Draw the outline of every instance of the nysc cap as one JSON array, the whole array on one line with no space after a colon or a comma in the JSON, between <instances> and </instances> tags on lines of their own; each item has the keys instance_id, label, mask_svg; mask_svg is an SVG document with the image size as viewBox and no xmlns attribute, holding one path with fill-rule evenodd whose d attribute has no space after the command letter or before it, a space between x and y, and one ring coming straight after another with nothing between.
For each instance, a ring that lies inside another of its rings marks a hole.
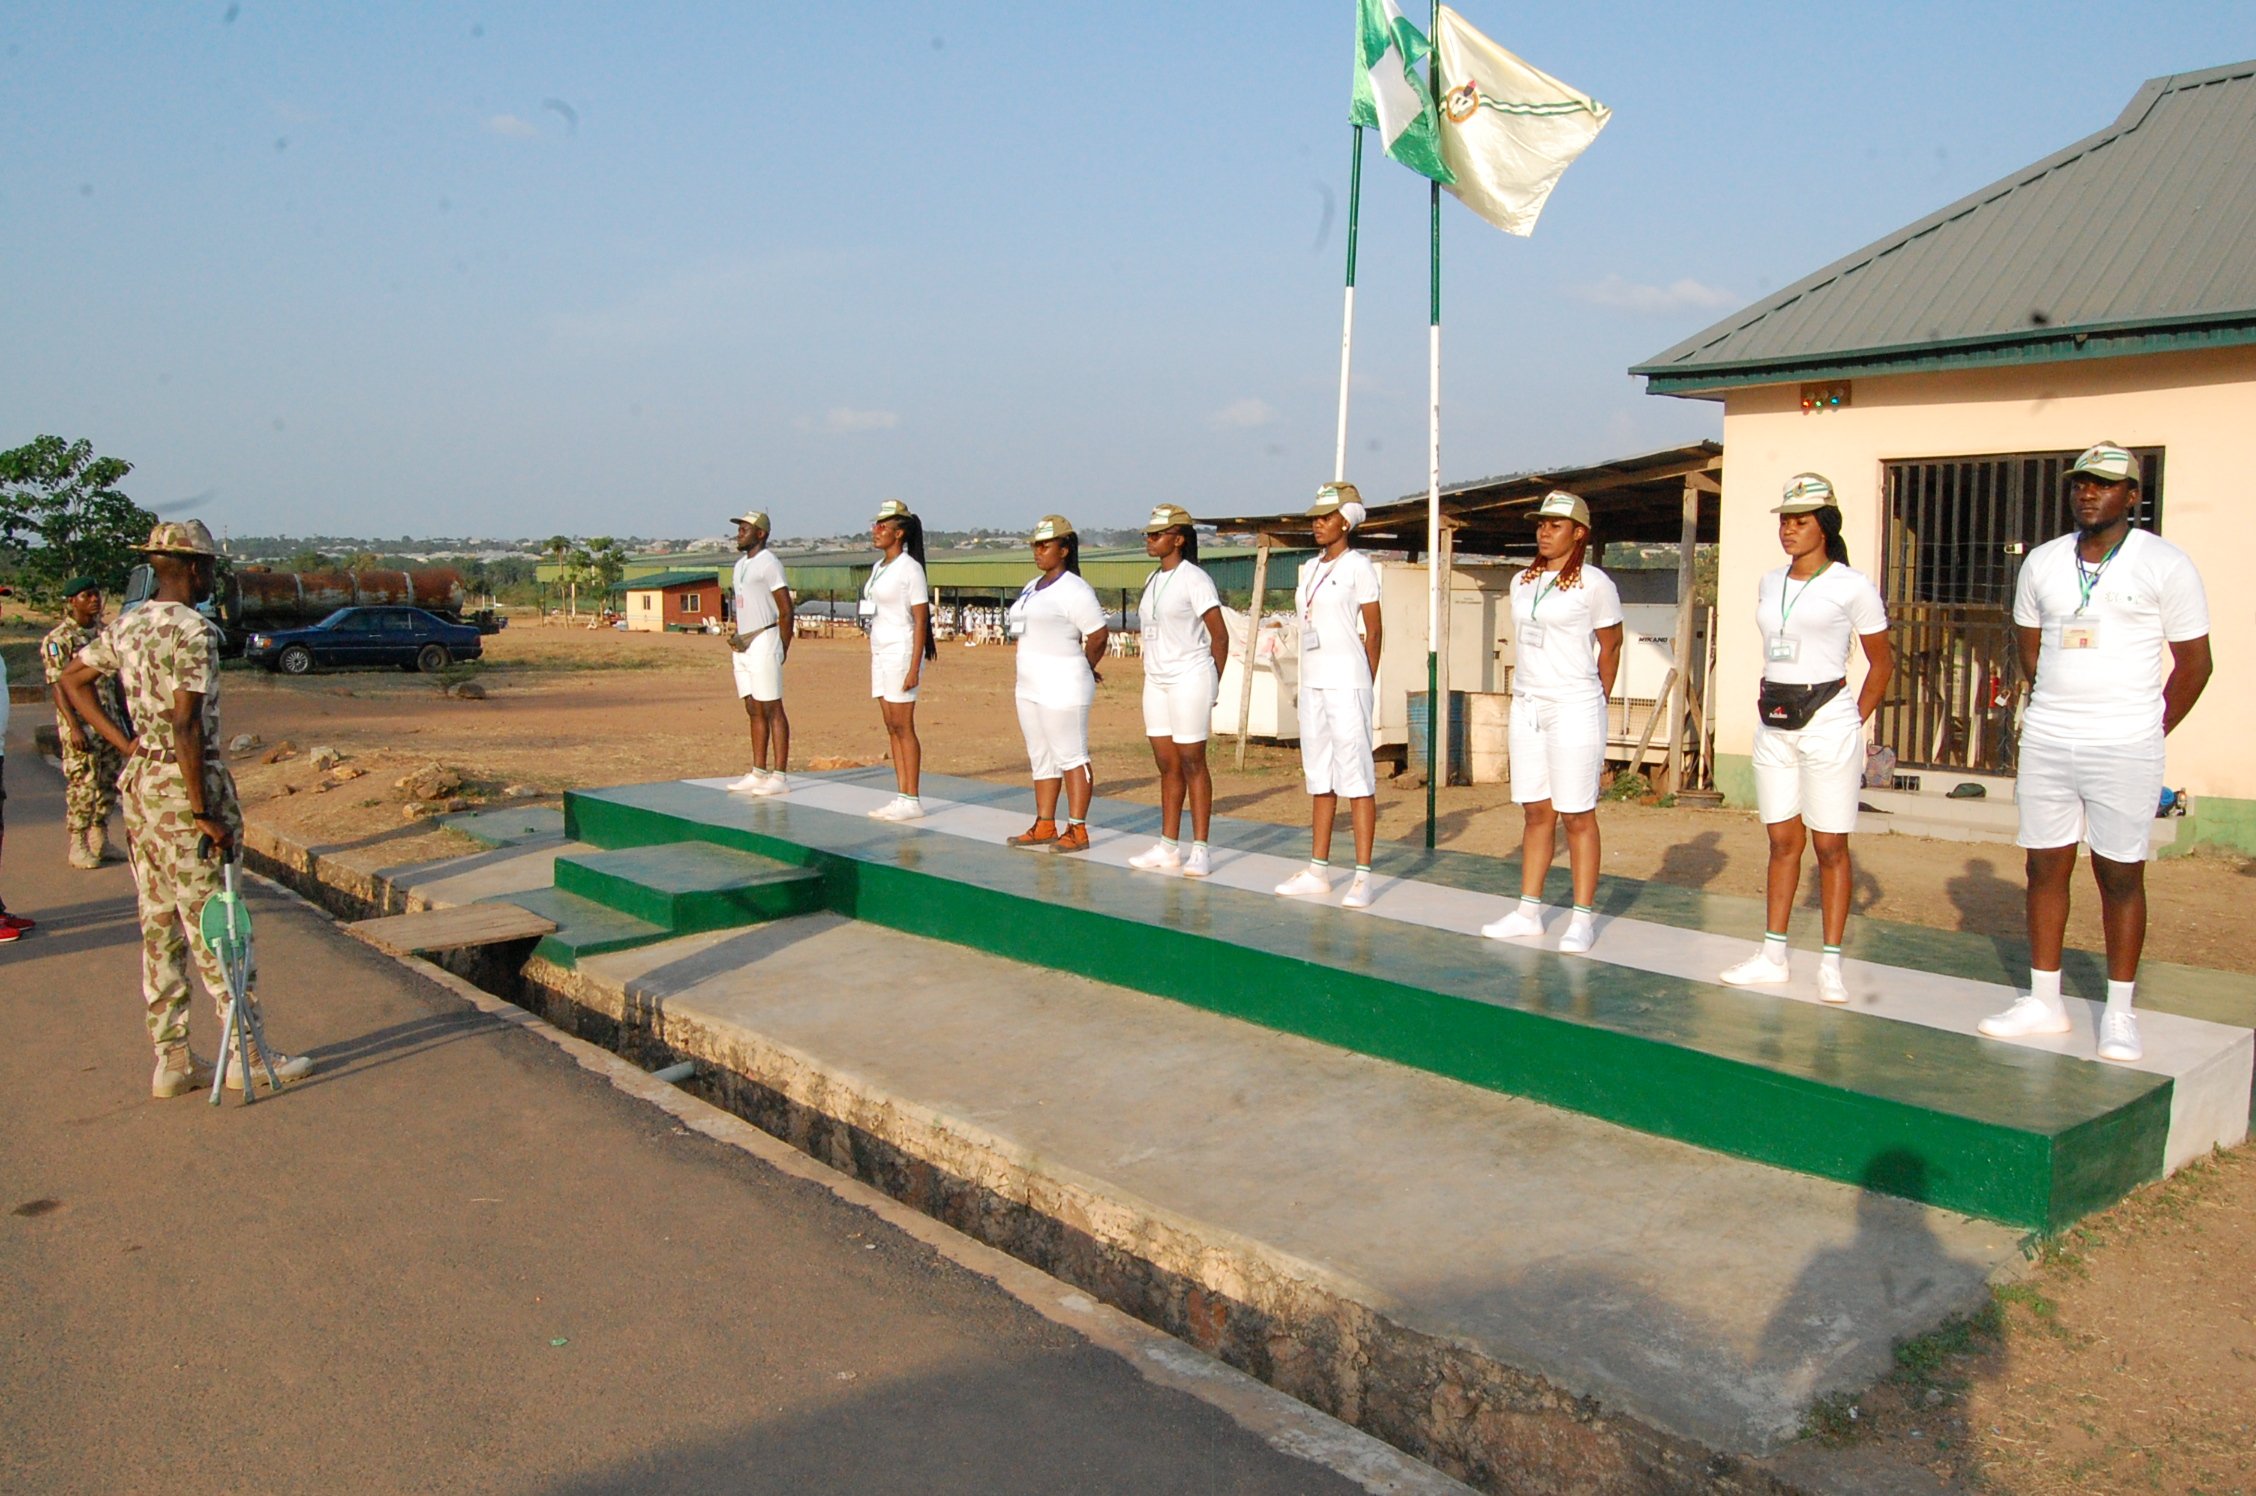
<instances>
[{"instance_id":1,"label":"nysc cap","mask_svg":"<svg viewBox=\"0 0 2256 1496\"><path fill-rule=\"evenodd\" d=\"M1590 521L1588 506L1581 497L1564 491L1553 491L1545 496L1539 505L1532 511L1531 518L1536 521L1553 518L1568 519L1589 529Z\"/></svg>"},{"instance_id":2,"label":"nysc cap","mask_svg":"<svg viewBox=\"0 0 2256 1496\"><path fill-rule=\"evenodd\" d=\"M746 525L766 534L771 528L769 515L756 509L749 509L742 513L731 517L731 523Z\"/></svg>"},{"instance_id":3,"label":"nysc cap","mask_svg":"<svg viewBox=\"0 0 2256 1496\"><path fill-rule=\"evenodd\" d=\"M219 553L208 526L198 520L160 522L152 529L148 541L135 549L144 553L215 557Z\"/></svg>"},{"instance_id":4,"label":"nysc cap","mask_svg":"<svg viewBox=\"0 0 2256 1496\"><path fill-rule=\"evenodd\" d=\"M1313 503L1303 517L1315 518L1336 513L1351 504L1361 508L1360 492L1353 483L1343 482L1325 483L1320 487Z\"/></svg>"},{"instance_id":5,"label":"nysc cap","mask_svg":"<svg viewBox=\"0 0 2256 1496\"><path fill-rule=\"evenodd\" d=\"M1194 526L1195 522L1190 513L1179 505L1164 503L1154 506L1144 531L1147 535L1178 527Z\"/></svg>"},{"instance_id":6,"label":"nysc cap","mask_svg":"<svg viewBox=\"0 0 2256 1496\"><path fill-rule=\"evenodd\" d=\"M1771 512L1782 515L1808 514L1824 509L1838 507L1834 487L1826 477L1813 472L1804 472L1789 479L1782 490L1782 502Z\"/></svg>"},{"instance_id":7,"label":"nysc cap","mask_svg":"<svg viewBox=\"0 0 2256 1496\"><path fill-rule=\"evenodd\" d=\"M2110 484L2126 482L2136 483L2140 480L2137 459L2128 451L2113 444L2103 442L2092 446L2077 457L2070 470L2068 477L2086 477Z\"/></svg>"},{"instance_id":8,"label":"nysc cap","mask_svg":"<svg viewBox=\"0 0 2256 1496\"><path fill-rule=\"evenodd\" d=\"M905 520L912 517L912 512L903 501L896 499L888 499L881 502L873 522Z\"/></svg>"},{"instance_id":9,"label":"nysc cap","mask_svg":"<svg viewBox=\"0 0 2256 1496\"><path fill-rule=\"evenodd\" d=\"M1029 535L1029 543L1065 540L1076 534L1072 521L1061 515L1052 514L1042 517Z\"/></svg>"}]
</instances>

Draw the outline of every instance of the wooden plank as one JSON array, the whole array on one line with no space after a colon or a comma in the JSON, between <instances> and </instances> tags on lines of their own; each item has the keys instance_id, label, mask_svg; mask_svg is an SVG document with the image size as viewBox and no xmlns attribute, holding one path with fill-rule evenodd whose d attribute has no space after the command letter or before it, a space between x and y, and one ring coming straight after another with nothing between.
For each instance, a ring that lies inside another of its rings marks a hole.
<instances>
[{"instance_id":1,"label":"wooden plank","mask_svg":"<svg viewBox=\"0 0 2256 1496\"><path fill-rule=\"evenodd\" d=\"M554 921L507 902L481 902L359 921L346 925L346 932L381 949L397 954L472 947L542 937L556 931Z\"/></svg>"}]
</instances>

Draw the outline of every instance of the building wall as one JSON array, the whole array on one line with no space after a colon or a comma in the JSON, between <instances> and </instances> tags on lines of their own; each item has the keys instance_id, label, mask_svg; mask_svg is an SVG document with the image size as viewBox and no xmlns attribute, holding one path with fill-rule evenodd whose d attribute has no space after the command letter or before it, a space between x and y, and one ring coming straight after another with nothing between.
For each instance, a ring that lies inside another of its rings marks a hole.
<instances>
[{"instance_id":1,"label":"building wall","mask_svg":"<svg viewBox=\"0 0 2256 1496\"><path fill-rule=\"evenodd\" d=\"M629 631L661 631L670 627L701 628L708 619L718 617L721 612L722 588L716 581L708 584L685 584L660 590L627 590L625 616ZM693 608L688 605L692 599L697 605Z\"/></svg>"},{"instance_id":2,"label":"building wall","mask_svg":"<svg viewBox=\"0 0 2256 1496\"><path fill-rule=\"evenodd\" d=\"M2192 716L2169 739L2168 783L2196 797L2195 823L2179 843L2222 842L2256 854L2256 701L2236 686L2256 662L2256 609L2231 569L2256 539L2256 509L2247 501L2250 423L2256 415L2256 347L2134 358L1857 379L1847 408L1804 414L1797 384L1732 391L1725 400L1726 453L1719 574L1718 784L1734 803L1752 804L1749 762L1762 654L1751 603L1759 576L1782 563L1771 506L1788 476L1808 469L1826 474L1837 487L1853 564L1868 569L1880 554L1882 467L1888 461L2082 448L2100 440L2165 448L2163 535L2195 557L2207 586L2217 675Z\"/></svg>"}]
</instances>

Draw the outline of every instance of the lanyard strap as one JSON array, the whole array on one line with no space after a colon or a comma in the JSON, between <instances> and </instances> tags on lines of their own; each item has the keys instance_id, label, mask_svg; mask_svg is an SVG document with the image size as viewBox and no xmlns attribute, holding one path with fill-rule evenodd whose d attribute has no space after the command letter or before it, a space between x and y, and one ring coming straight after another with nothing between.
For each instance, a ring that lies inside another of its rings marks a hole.
<instances>
[{"instance_id":1,"label":"lanyard strap","mask_svg":"<svg viewBox=\"0 0 2256 1496\"><path fill-rule=\"evenodd\" d=\"M2094 568L2088 568L2081 555L2080 543L2072 548L2072 556L2076 567L2080 598L2076 612L2079 616L2085 612L2097 584L2127 538L2127 533L2107 553Z\"/></svg>"},{"instance_id":2,"label":"lanyard strap","mask_svg":"<svg viewBox=\"0 0 2256 1496\"><path fill-rule=\"evenodd\" d=\"M1305 617L1314 601L1317 593L1339 563L1339 558L1334 558L1331 562L1327 563L1310 584L1300 604L1300 610Z\"/></svg>"},{"instance_id":3,"label":"lanyard strap","mask_svg":"<svg viewBox=\"0 0 2256 1496\"><path fill-rule=\"evenodd\" d=\"M1538 584L1530 609L1531 620L1539 610L1541 603L1545 598L1557 589L1558 572L1546 570L1544 574L1545 579Z\"/></svg>"},{"instance_id":4,"label":"lanyard strap","mask_svg":"<svg viewBox=\"0 0 2256 1496\"><path fill-rule=\"evenodd\" d=\"M1163 567L1156 570L1147 583L1148 607L1156 615L1168 585L1172 578L1172 574L1169 569Z\"/></svg>"},{"instance_id":5,"label":"lanyard strap","mask_svg":"<svg viewBox=\"0 0 2256 1496\"><path fill-rule=\"evenodd\" d=\"M1832 564L1829 560L1819 571L1806 579L1799 595L1790 596L1791 573L1789 569L1781 584L1781 615L1780 634L1785 633L1793 605L1807 595L1808 588L1829 570Z\"/></svg>"},{"instance_id":6,"label":"lanyard strap","mask_svg":"<svg viewBox=\"0 0 2256 1496\"><path fill-rule=\"evenodd\" d=\"M891 558L878 562L873 568L865 583L862 593L864 600L872 597L874 588L883 573L891 563Z\"/></svg>"}]
</instances>

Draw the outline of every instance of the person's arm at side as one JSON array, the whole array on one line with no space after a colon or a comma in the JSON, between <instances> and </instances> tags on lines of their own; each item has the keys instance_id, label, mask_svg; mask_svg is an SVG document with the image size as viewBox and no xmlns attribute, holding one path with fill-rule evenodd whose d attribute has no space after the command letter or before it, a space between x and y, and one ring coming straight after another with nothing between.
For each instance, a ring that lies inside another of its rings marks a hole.
<instances>
[{"instance_id":1,"label":"person's arm at side","mask_svg":"<svg viewBox=\"0 0 2256 1496\"><path fill-rule=\"evenodd\" d=\"M929 603L915 603L910 610L913 627L913 637L910 664L902 685L902 690L917 690L920 684L922 667L925 661L925 648L931 637L931 612Z\"/></svg>"},{"instance_id":2,"label":"person's arm at side","mask_svg":"<svg viewBox=\"0 0 2256 1496\"><path fill-rule=\"evenodd\" d=\"M793 639L793 605L790 591L787 586L774 589L773 595L778 615L776 627L780 634L783 654L786 659Z\"/></svg>"},{"instance_id":3,"label":"person's arm at side","mask_svg":"<svg viewBox=\"0 0 2256 1496\"><path fill-rule=\"evenodd\" d=\"M205 767L208 747L203 734L203 693L175 688L169 715L174 729L177 759L197 830L212 840L224 860L231 860L234 848L233 832L213 815L206 799Z\"/></svg>"},{"instance_id":4,"label":"person's arm at side","mask_svg":"<svg viewBox=\"0 0 2256 1496\"><path fill-rule=\"evenodd\" d=\"M2024 684L2032 688L2036 680L2042 639L2042 628L2016 624L2015 632L2018 660Z\"/></svg>"},{"instance_id":5,"label":"person's arm at side","mask_svg":"<svg viewBox=\"0 0 2256 1496\"><path fill-rule=\"evenodd\" d=\"M1201 619L1201 626L1206 630L1218 680L1226 665L1229 653L1229 640L1220 605L1218 603L1206 610Z\"/></svg>"},{"instance_id":6,"label":"person's arm at side","mask_svg":"<svg viewBox=\"0 0 2256 1496\"><path fill-rule=\"evenodd\" d=\"M1597 668L1602 695L1610 700L1618 673L1624 639L1624 626L1618 623L1595 629L1594 634L1598 648Z\"/></svg>"},{"instance_id":7,"label":"person's arm at side","mask_svg":"<svg viewBox=\"0 0 2256 1496\"><path fill-rule=\"evenodd\" d=\"M1859 720L1869 722L1885 693L1894 670L1894 654L1888 634L1884 630L1858 636L1867 662L1867 673L1858 697Z\"/></svg>"},{"instance_id":8,"label":"person's arm at side","mask_svg":"<svg viewBox=\"0 0 2256 1496\"><path fill-rule=\"evenodd\" d=\"M2163 729L2166 736L2188 715L2202 694L2213 673L2213 661L2209 636L2203 635L2190 640L2171 642L2169 646L2173 660L2173 669L2165 685Z\"/></svg>"},{"instance_id":9,"label":"person's arm at side","mask_svg":"<svg viewBox=\"0 0 2256 1496\"><path fill-rule=\"evenodd\" d=\"M68 725L71 747L81 753L91 751L92 745L88 730L88 725L80 716L66 695L63 686L62 677L58 676L51 688L51 694L60 721Z\"/></svg>"},{"instance_id":10,"label":"person's arm at side","mask_svg":"<svg viewBox=\"0 0 2256 1496\"><path fill-rule=\"evenodd\" d=\"M1371 677L1375 682L1378 672L1383 640L1383 627L1380 604L1376 601L1362 603L1360 611L1365 633L1364 646Z\"/></svg>"},{"instance_id":11,"label":"person's arm at side","mask_svg":"<svg viewBox=\"0 0 2256 1496\"><path fill-rule=\"evenodd\" d=\"M1101 684L1102 678L1099 667L1108 646L1110 635L1110 626L1100 625L1093 632L1085 634L1083 639L1084 651L1093 677Z\"/></svg>"},{"instance_id":12,"label":"person's arm at side","mask_svg":"<svg viewBox=\"0 0 2256 1496\"><path fill-rule=\"evenodd\" d=\"M99 675L94 668L83 661L74 659L57 682L57 690L70 706L73 716L79 723L89 726L123 753L131 753L134 741L102 711L96 690Z\"/></svg>"}]
</instances>

